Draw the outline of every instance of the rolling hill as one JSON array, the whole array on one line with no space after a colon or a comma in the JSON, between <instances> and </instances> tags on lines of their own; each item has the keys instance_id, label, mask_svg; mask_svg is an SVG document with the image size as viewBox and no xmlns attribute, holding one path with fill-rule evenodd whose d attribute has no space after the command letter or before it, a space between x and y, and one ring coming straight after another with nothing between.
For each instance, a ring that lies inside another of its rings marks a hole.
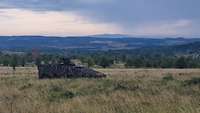
<instances>
[{"instance_id":1,"label":"rolling hill","mask_svg":"<svg viewBox=\"0 0 200 113\"><path fill-rule=\"evenodd\" d=\"M162 39L154 38L139 38L127 36L117 35L96 35L92 36L87 36L61 37L57 37L37 36L0 36L0 50L3 51L21 51L19 52L29 51L33 49L36 49L42 51L49 51L54 52L54 51L75 50L132 50L142 48L159 48L165 46L170 47L168 46L175 47L183 47L180 45L186 45L191 43L195 43L196 41L200 41L200 39L194 38L189 39L181 38L166 38Z\"/></svg>"}]
</instances>

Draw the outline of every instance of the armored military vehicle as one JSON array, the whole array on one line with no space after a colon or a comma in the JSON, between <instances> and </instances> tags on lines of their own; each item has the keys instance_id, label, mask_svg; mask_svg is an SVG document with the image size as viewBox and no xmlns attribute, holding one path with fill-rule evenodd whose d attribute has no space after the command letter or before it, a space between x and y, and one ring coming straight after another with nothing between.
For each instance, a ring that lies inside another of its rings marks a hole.
<instances>
[{"instance_id":1,"label":"armored military vehicle","mask_svg":"<svg viewBox=\"0 0 200 113\"><path fill-rule=\"evenodd\" d=\"M81 66L77 66L68 59L64 58L66 59L63 59L63 63L54 64L50 64L38 65L39 77L39 79L43 79L48 78L48 79L57 78L82 78L80 77L87 78L99 78L106 77L106 75L102 73L85 67Z\"/></svg>"}]
</instances>

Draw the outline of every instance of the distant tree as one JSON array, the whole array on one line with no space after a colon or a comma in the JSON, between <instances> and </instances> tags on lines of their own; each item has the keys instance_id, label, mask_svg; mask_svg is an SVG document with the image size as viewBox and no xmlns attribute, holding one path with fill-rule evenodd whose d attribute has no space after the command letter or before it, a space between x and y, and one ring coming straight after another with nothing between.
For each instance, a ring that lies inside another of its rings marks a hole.
<instances>
[{"instance_id":1,"label":"distant tree","mask_svg":"<svg viewBox=\"0 0 200 113\"><path fill-rule=\"evenodd\" d=\"M180 59L179 57L175 63L175 67L178 68L187 68L187 62L185 58L186 57L180 57Z\"/></svg>"},{"instance_id":2,"label":"distant tree","mask_svg":"<svg viewBox=\"0 0 200 113\"><path fill-rule=\"evenodd\" d=\"M133 58L130 58L126 61L125 66L128 67L135 67L136 68L145 67L142 59L141 58L137 58L131 57Z\"/></svg>"},{"instance_id":3,"label":"distant tree","mask_svg":"<svg viewBox=\"0 0 200 113\"><path fill-rule=\"evenodd\" d=\"M91 67L95 65L95 62L94 61L90 56L87 60L88 67Z\"/></svg>"},{"instance_id":4,"label":"distant tree","mask_svg":"<svg viewBox=\"0 0 200 113\"><path fill-rule=\"evenodd\" d=\"M3 66L9 66L9 61L7 59L4 59L2 60Z\"/></svg>"},{"instance_id":5,"label":"distant tree","mask_svg":"<svg viewBox=\"0 0 200 113\"><path fill-rule=\"evenodd\" d=\"M133 59L128 59L125 64L126 67L133 67L134 66L134 62Z\"/></svg>"},{"instance_id":6,"label":"distant tree","mask_svg":"<svg viewBox=\"0 0 200 113\"><path fill-rule=\"evenodd\" d=\"M120 61L126 62L127 61L127 57L129 56L126 55L122 55L120 59L122 60Z\"/></svg>"},{"instance_id":7,"label":"distant tree","mask_svg":"<svg viewBox=\"0 0 200 113\"><path fill-rule=\"evenodd\" d=\"M37 58L35 62L35 65L38 66L41 64L41 59L39 58Z\"/></svg>"},{"instance_id":8,"label":"distant tree","mask_svg":"<svg viewBox=\"0 0 200 113\"><path fill-rule=\"evenodd\" d=\"M142 67L146 67L149 68L154 66L152 64L156 62L153 62L148 59L148 60L145 61L145 65ZM138 68L139 68L139 67L138 66Z\"/></svg>"},{"instance_id":9,"label":"distant tree","mask_svg":"<svg viewBox=\"0 0 200 113\"><path fill-rule=\"evenodd\" d=\"M16 70L16 66L18 65L17 56L15 55L13 55L11 61L11 65L14 71Z\"/></svg>"},{"instance_id":10,"label":"distant tree","mask_svg":"<svg viewBox=\"0 0 200 113\"><path fill-rule=\"evenodd\" d=\"M174 67L174 59L172 58L163 57L161 58L160 59L160 68L170 68Z\"/></svg>"},{"instance_id":11,"label":"distant tree","mask_svg":"<svg viewBox=\"0 0 200 113\"><path fill-rule=\"evenodd\" d=\"M143 60L140 58L136 58L133 63L135 64L133 65L137 68L143 67L144 65Z\"/></svg>"},{"instance_id":12,"label":"distant tree","mask_svg":"<svg viewBox=\"0 0 200 113\"><path fill-rule=\"evenodd\" d=\"M37 49L33 49L31 55L34 61L36 61L37 58L39 58L40 54L38 50Z\"/></svg>"},{"instance_id":13,"label":"distant tree","mask_svg":"<svg viewBox=\"0 0 200 113\"><path fill-rule=\"evenodd\" d=\"M69 58L62 58L63 63L67 65L70 64L71 64L71 59Z\"/></svg>"},{"instance_id":14,"label":"distant tree","mask_svg":"<svg viewBox=\"0 0 200 113\"><path fill-rule=\"evenodd\" d=\"M20 64L21 62L21 66L24 67L26 63L25 58L22 58Z\"/></svg>"},{"instance_id":15,"label":"distant tree","mask_svg":"<svg viewBox=\"0 0 200 113\"><path fill-rule=\"evenodd\" d=\"M187 67L192 68L198 68L200 65L199 66L200 62L199 59L191 57L187 57L189 58L186 58L187 63Z\"/></svg>"},{"instance_id":16,"label":"distant tree","mask_svg":"<svg viewBox=\"0 0 200 113\"><path fill-rule=\"evenodd\" d=\"M113 64L113 60L108 58L104 56L104 57L101 58L99 64L101 66L104 68L111 66Z\"/></svg>"}]
</instances>

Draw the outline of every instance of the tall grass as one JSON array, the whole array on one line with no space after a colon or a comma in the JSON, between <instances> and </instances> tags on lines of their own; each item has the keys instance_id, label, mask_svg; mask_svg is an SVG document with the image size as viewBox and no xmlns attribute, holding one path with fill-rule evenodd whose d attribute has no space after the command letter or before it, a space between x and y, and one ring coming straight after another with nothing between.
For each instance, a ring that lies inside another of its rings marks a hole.
<instances>
[{"instance_id":1,"label":"tall grass","mask_svg":"<svg viewBox=\"0 0 200 113\"><path fill-rule=\"evenodd\" d=\"M0 77L0 113L200 113L200 83L195 81L193 77L199 78L200 72L199 70L150 70L140 69L136 70L130 69L104 69L99 71L109 74L109 77L102 79L66 79L44 80L38 80L36 75L32 74L25 75L21 76L20 74L4 76ZM20 72L21 68L17 68L18 72ZM24 70L27 74L30 70ZM34 68L30 71L36 72Z\"/></svg>"}]
</instances>

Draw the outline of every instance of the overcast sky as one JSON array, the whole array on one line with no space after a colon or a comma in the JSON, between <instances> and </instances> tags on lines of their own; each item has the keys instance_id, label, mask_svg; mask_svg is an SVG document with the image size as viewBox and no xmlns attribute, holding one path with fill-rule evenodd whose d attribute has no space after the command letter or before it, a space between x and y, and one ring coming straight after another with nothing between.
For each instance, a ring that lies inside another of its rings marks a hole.
<instances>
[{"instance_id":1,"label":"overcast sky","mask_svg":"<svg viewBox=\"0 0 200 113\"><path fill-rule=\"evenodd\" d=\"M0 0L0 35L51 35L58 36L81 35L106 34L118 34L141 35L164 36L182 36L193 37L200 36L200 0Z\"/></svg>"}]
</instances>

